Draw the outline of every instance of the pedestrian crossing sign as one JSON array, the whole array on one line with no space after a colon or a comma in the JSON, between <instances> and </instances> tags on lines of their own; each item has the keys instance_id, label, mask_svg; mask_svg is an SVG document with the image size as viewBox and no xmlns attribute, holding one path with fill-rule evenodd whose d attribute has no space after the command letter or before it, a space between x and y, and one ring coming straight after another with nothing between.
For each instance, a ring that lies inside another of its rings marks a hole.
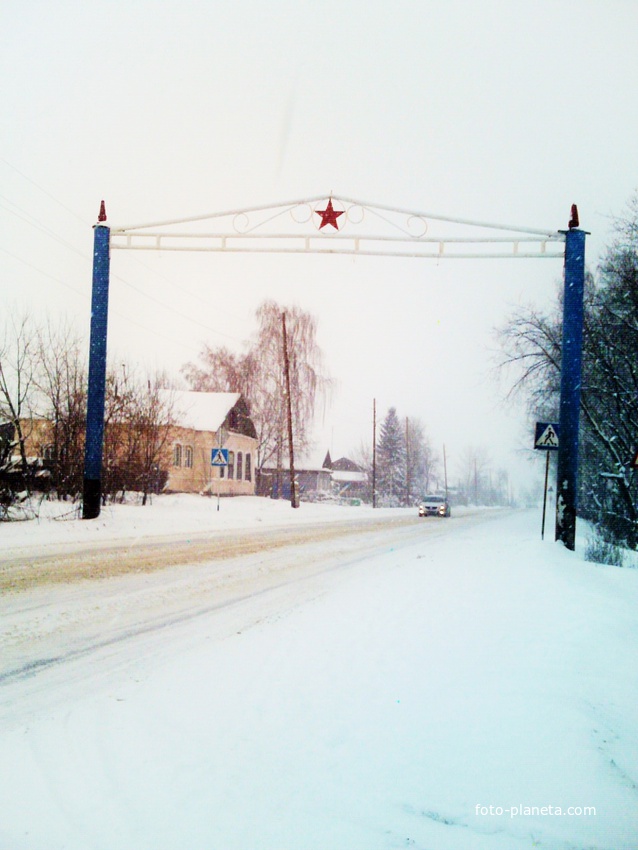
<instances>
[{"instance_id":1,"label":"pedestrian crossing sign","mask_svg":"<svg viewBox=\"0 0 638 850\"><path fill-rule=\"evenodd\" d=\"M559 426L557 423L537 422L535 428L535 437L534 448L541 450L558 450L559 446Z\"/></svg>"},{"instance_id":2,"label":"pedestrian crossing sign","mask_svg":"<svg viewBox=\"0 0 638 850\"><path fill-rule=\"evenodd\" d=\"M217 448L213 448L211 452L211 465L220 467L228 465L228 459L229 453L228 449Z\"/></svg>"}]
</instances>

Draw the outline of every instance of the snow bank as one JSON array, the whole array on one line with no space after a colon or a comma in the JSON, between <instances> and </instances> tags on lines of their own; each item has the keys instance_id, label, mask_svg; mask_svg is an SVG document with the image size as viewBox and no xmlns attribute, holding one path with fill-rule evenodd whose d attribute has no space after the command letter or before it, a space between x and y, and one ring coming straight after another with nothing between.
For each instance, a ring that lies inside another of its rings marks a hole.
<instances>
[{"instance_id":1,"label":"snow bank","mask_svg":"<svg viewBox=\"0 0 638 850\"><path fill-rule=\"evenodd\" d=\"M241 496L232 498L203 497L198 495L174 494L154 497L151 504L143 506L137 501L124 504L106 505L96 520L85 521L81 519L79 507L70 503L43 501L36 506L37 518L28 521L0 523L0 554L16 548L55 544L65 544L155 537L170 534L205 533L250 528L282 527L289 525L335 521L347 521L369 517L416 515L416 508L390 508L373 510L370 506L302 503L298 509L292 509L290 502L260 497Z\"/></svg>"}]
</instances>

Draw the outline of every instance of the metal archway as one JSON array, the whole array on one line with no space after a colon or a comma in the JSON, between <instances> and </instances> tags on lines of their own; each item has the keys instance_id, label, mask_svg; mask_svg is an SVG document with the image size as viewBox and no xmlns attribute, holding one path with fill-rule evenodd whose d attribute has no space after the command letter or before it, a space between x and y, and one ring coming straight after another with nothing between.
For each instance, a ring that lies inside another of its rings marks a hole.
<instances>
[{"instance_id":1,"label":"metal archway","mask_svg":"<svg viewBox=\"0 0 638 850\"><path fill-rule=\"evenodd\" d=\"M198 251L226 253L332 254L440 259L564 259L564 302L560 413L560 444L558 453L556 535L570 550L575 546L578 446L586 231L581 230L575 205L567 231L544 230L483 222L385 206L331 194L257 207L240 209L186 218L117 227L108 226L104 202L94 232L94 252L83 502L83 519L94 519L100 514L105 392L110 250ZM431 223L460 226L478 231L477 235L430 234Z\"/></svg>"}]
</instances>

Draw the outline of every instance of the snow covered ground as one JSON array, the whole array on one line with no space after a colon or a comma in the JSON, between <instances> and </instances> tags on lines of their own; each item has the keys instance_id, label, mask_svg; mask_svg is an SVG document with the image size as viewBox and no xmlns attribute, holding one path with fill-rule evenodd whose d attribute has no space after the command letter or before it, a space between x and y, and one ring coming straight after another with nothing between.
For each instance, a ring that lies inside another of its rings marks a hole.
<instances>
[{"instance_id":1,"label":"snow covered ground","mask_svg":"<svg viewBox=\"0 0 638 850\"><path fill-rule=\"evenodd\" d=\"M48 502L35 503L29 513L37 513L37 519L27 522L1 523L0 528L0 557L9 555L14 547L23 552L25 547L32 547L87 543L107 544L119 540L138 540L171 533L200 533L255 528L293 526L310 522L323 523L327 521L351 521L353 517L394 516L404 512L396 509L373 509L362 505L355 508L338 504L302 503L299 509L292 509L289 502L255 497L218 498L183 494L154 496L151 504L144 507L135 499L124 505L108 505L102 509L99 517L92 521L80 521L78 507L70 503Z\"/></svg>"},{"instance_id":2,"label":"snow covered ground","mask_svg":"<svg viewBox=\"0 0 638 850\"><path fill-rule=\"evenodd\" d=\"M121 848L211 850L395 850L516 850L520 848L627 850L638 847L638 617L638 571L591 564L548 540L540 542L538 512L456 512L451 520L430 519L326 542L319 540L190 567L6 594L0 601L5 647L0 677L0 850L117 850ZM170 533L205 534L213 527L226 532L366 518L370 509L304 504L299 511L261 499L212 500L170 497L144 509L125 506L107 510L96 523L42 521L0 528L0 561L47 545L61 549ZM33 641L58 641L49 662L12 676L21 640L28 645L36 614L39 630ZM167 617L131 631L131 610L151 603ZM279 567L282 580L257 589L256 578ZM63 629L64 612L79 612L84 612ZM91 611L103 641L91 633ZM231 574L236 578L233 592L224 596ZM243 583L256 591L234 595ZM56 612L48 637L46 620Z\"/></svg>"}]
</instances>

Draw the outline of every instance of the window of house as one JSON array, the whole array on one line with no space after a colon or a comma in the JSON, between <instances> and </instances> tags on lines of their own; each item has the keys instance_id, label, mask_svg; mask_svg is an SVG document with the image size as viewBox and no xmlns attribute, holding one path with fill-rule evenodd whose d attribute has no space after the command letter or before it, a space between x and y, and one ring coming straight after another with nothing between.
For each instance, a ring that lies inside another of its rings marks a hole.
<instances>
[{"instance_id":1,"label":"window of house","mask_svg":"<svg viewBox=\"0 0 638 850\"><path fill-rule=\"evenodd\" d=\"M174 445L173 460L173 466L178 467L182 467L182 447L179 443Z\"/></svg>"},{"instance_id":2,"label":"window of house","mask_svg":"<svg viewBox=\"0 0 638 850\"><path fill-rule=\"evenodd\" d=\"M188 468L193 468L193 450L192 446L184 446L184 466Z\"/></svg>"},{"instance_id":3,"label":"window of house","mask_svg":"<svg viewBox=\"0 0 638 850\"><path fill-rule=\"evenodd\" d=\"M236 474L237 480L242 480L243 476L243 456L242 452L237 452L237 469Z\"/></svg>"},{"instance_id":4,"label":"window of house","mask_svg":"<svg viewBox=\"0 0 638 850\"><path fill-rule=\"evenodd\" d=\"M235 476L234 472L235 458L235 453L229 450L228 461L228 478L232 480Z\"/></svg>"},{"instance_id":5,"label":"window of house","mask_svg":"<svg viewBox=\"0 0 638 850\"><path fill-rule=\"evenodd\" d=\"M252 481L251 457L251 453L246 453L245 458L245 481Z\"/></svg>"},{"instance_id":6,"label":"window of house","mask_svg":"<svg viewBox=\"0 0 638 850\"><path fill-rule=\"evenodd\" d=\"M42 447L41 454L44 460L49 461L53 461L55 458L55 449L54 445L50 444Z\"/></svg>"}]
</instances>

